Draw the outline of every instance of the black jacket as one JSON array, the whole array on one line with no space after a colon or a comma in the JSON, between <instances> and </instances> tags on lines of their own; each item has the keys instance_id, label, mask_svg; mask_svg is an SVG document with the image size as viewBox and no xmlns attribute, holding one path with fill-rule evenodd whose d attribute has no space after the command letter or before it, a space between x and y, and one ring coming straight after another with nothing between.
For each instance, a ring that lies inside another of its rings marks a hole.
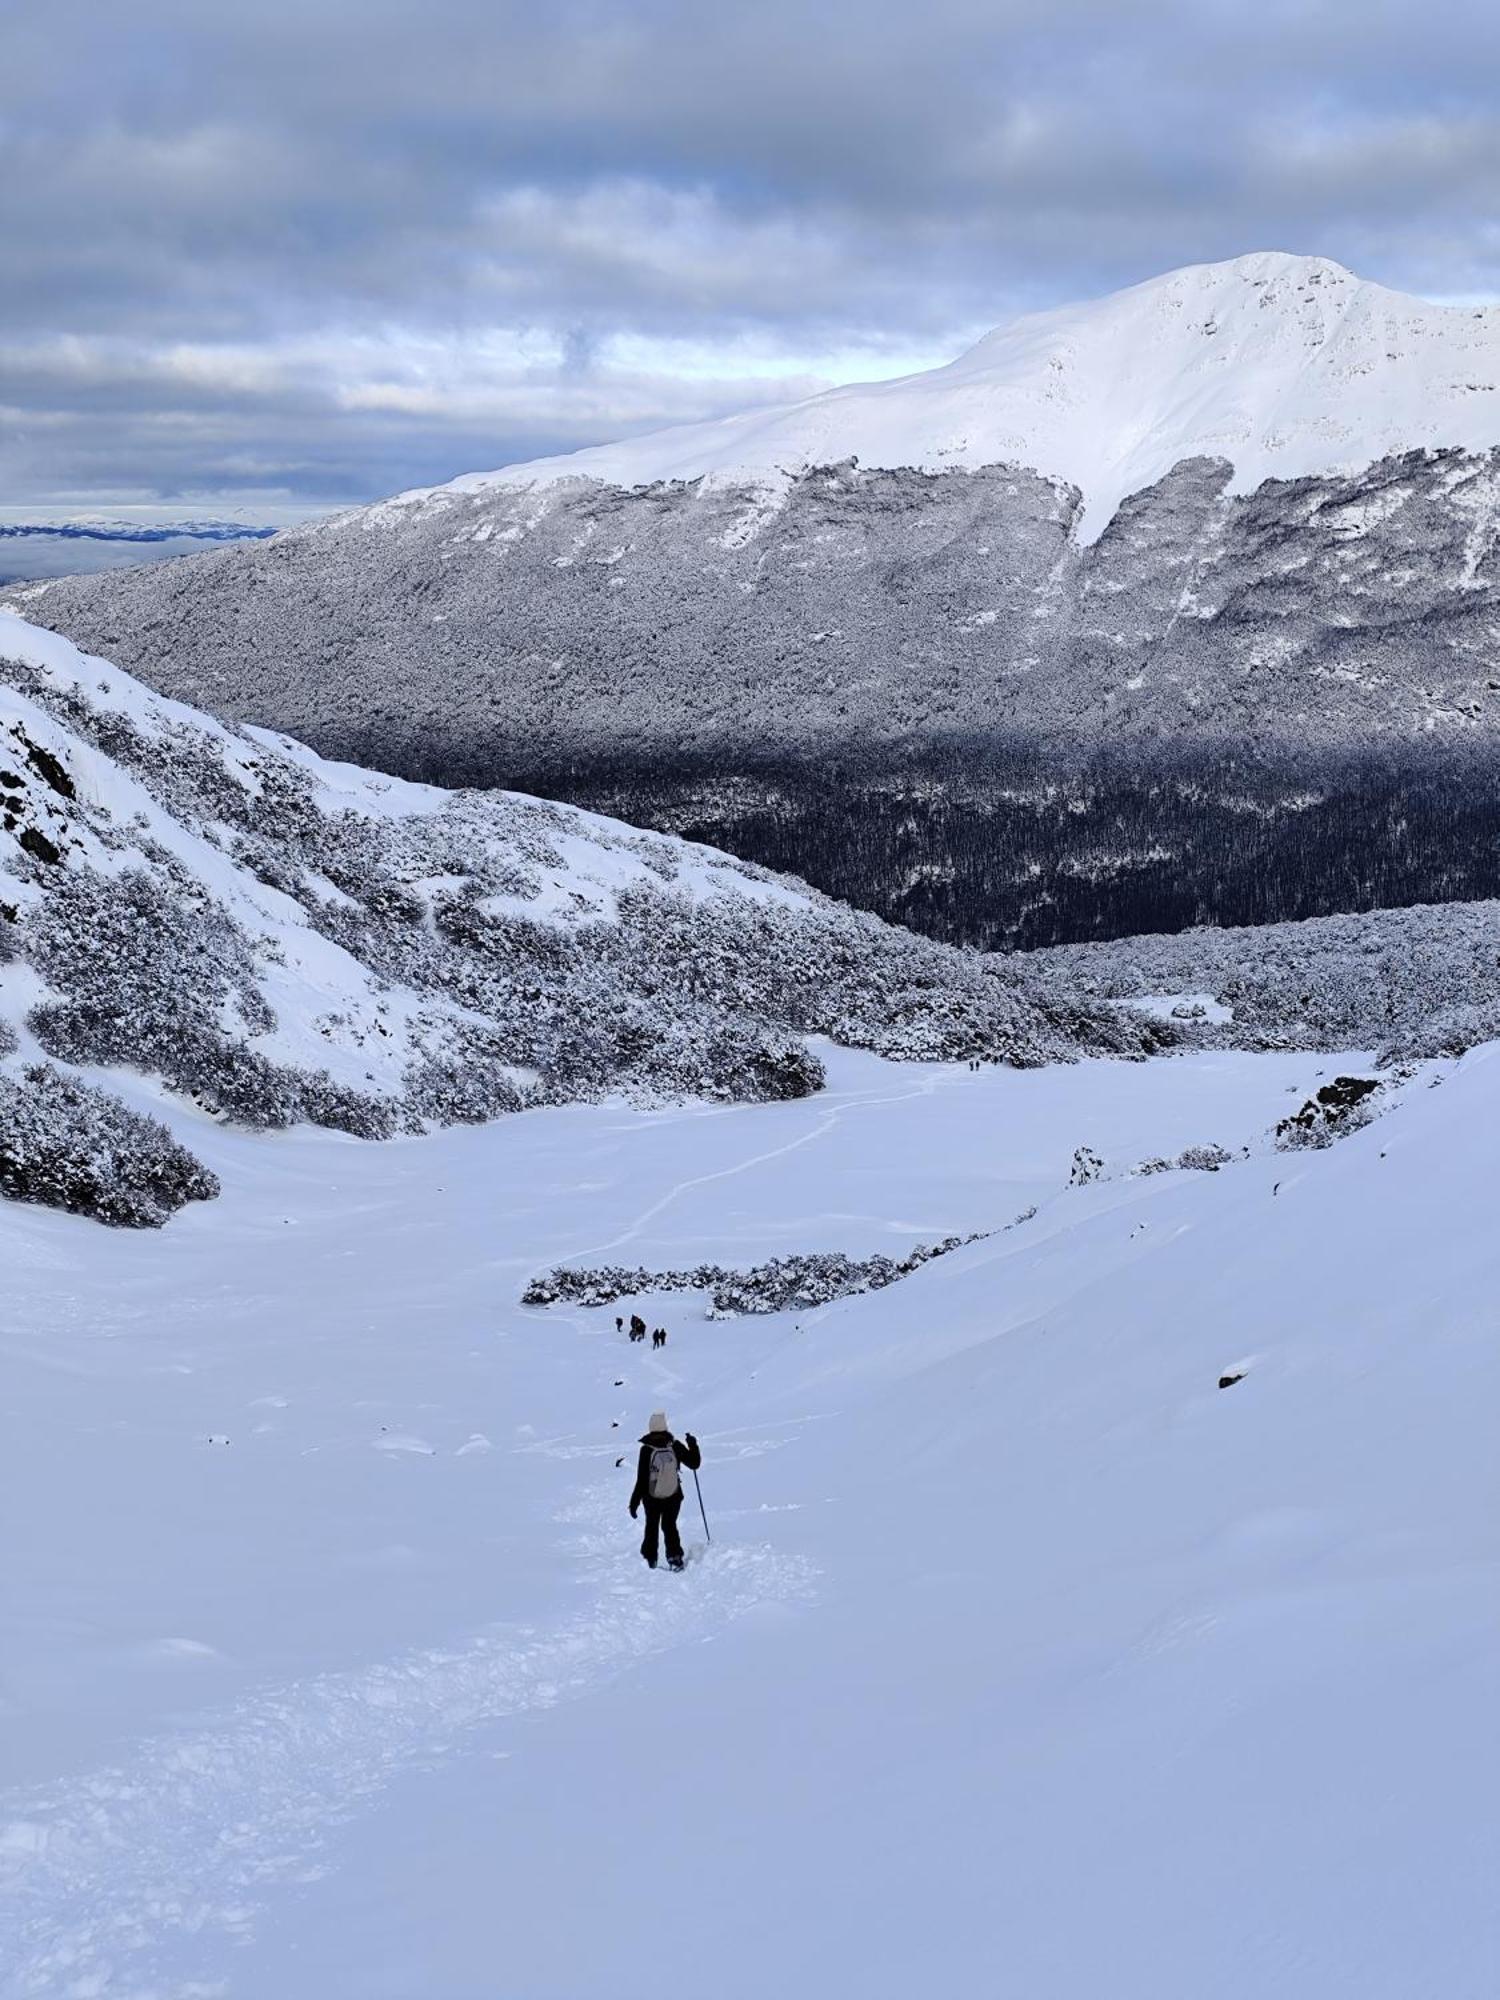
<instances>
[{"instance_id":1,"label":"black jacket","mask_svg":"<svg viewBox=\"0 0 1500 2000\"><path fill-rule=\"evenodd\" d=\"M689 1433L687 1442L679 1441L668 1431L643 1434L640 1442L637 1478L630 1505L632 1515L641 1503L650 1497L648 1491L651 1455L654 1450L671 1446L676 1456L678 1465L695 1471L701 1467L701 1452L696 1440Z\"/></svg>"}]
</instances>

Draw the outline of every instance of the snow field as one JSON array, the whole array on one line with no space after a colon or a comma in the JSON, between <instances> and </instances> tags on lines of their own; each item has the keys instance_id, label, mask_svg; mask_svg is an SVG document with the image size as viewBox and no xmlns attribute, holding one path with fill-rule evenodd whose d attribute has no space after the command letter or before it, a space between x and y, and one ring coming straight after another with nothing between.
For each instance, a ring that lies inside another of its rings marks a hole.
<instances>
[{"instance_id":1,"label":"snow field","mask_svg":"<svg viewBox=\"0 0 1500 2000\"><path fill-rule=\"evenodd\" d=\"M1494 1989L1496 1534L1489 1409L1495 1374L1489 1175L1500 1058L1484 1049L1422 1080L1370 1127L1324 1152L1068 1188L1073 1149L1088 1144L1114 1169L1195 1143L1250 1144L1352 1057L1212 1055L1023 1072L908 1067L832 1052L828 1093L798 1104L649 1113L579 1106L377 1147L314 1131L253 1139L168 1110L226 1192L143 1237L36 1210L3 1211L6 1518L0 1726L11 1784L0 1806L0 1993L122 1996L645 1996L669 1960L715 1993L905 1992L932 1984L1015 1994L1476 2000ZM793 1249L903 1250L932 1232L994 1226L1035 1204L1033 1220L876 1292L807 1314L707 1325L681 1297L639 1303L673 1338L657 1356L615 1338L614 1311L521 1312L513 1302L535 1270L611 1252L645 1263L748 1262ZM681 1579L642 1570L625 1508L637 1432L658 1405L701 1437L713 1549Z\"/></svg>"}]
</instances>

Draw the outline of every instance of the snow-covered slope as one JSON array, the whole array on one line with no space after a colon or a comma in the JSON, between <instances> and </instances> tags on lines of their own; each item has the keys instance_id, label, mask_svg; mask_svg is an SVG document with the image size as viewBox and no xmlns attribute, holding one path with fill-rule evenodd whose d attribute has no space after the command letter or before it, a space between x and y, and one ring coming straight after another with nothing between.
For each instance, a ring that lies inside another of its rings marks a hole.
<instances>
[{"instance_id":1,"label":"snow-covered slope","mask_svg":"<svg viewBox=\"0 0 1500 2000\"><path fill-rule=\"evenodd\" d=\"M1056 972L1068 987L1137 1008L1164 996L1196 996L1197 1003L1173 1001L1166 1014L1201 1021L1200 1033L1234 1046L1328 1046L1374 1036L1387 1060L1460 1053L1500 1036L1500 902L1486 901L1372 911L1249 928L1197 928L1172 936L1146 936L1038 951L1027 961L1036 972Z\"/></svg>"},{"instance_id":2,"label":"snow-covered slope","mask_svg":"<svg viewBox=\"0 0 1500 2000\"><path fill-rule=\"evenodd\" d=\"M373 1137L613 1091L658 1098L799 1096L818 1087L822 1070L801 1039L810 1030L903 1053L965 1053L1025 1063L1105 1047L1147 1049L1157 1038L1091 1004L1073 1012L1060 982L1049 990L856 915L791 882L694 846L514 794L456 795L326 763L290 740L228 727L158 696L62 639L0 612L0 1064L0 1103L13 1130L0 1134L0 1189L131 1219L157 1220L171 1178L192 1187L190 1167L152 1168L142 1214L110 1213L96 1173L66 1163L97 1145L48 1150L49 1114L75 1121L81 1101L33 1061L41 1053L81 1068L143 1071L212 1114L264 1126L309 1120Z\"/></svg>"},{"instance_id":3,"label":"snow-covered slope","mask_svg":"<svg viewBox=\"0 0 1500 2000\"><path fill-rule=\"evenodd\" d=\"M295 1145L214 1128L201 1141L226 1194L156 1236L126 1239L41 1210L0 1207L6 1433L0 1476L0 1990L13 2000L572 2000L656 1995L664 1979L727 2000L951 1993L1047 2000L1490 2000L1500 1984L1496 1406L1494 1159L1500 1052L1441 1068L1368 1129L1318 1154L1267 1154L1267 1128L1320 1081L1319 1057L1218 1055L979 1074L838 1054L818 1101L667 1113L578 1106L379 1148L308 1132ZM619 1339L612 1310L527 1312L515 1302L534 1271L595 1252L660 1269L821 1249L900 1254L932 1232L988 1229L1034 1207L1031 1219L831 1309L711 1324L682 1294L637 1302L672 1338L660 1354ZM700 1438L711 1545L681 1578L643 1570L626 1510L635 1435L657 1407ZM1219 1171L1131 1175L1131 1163L1200 1142L1254 1151ZM1109 1177L1069 1187L1077 1147L1100 1155Z\"/></svg>"},{"instance_id":4,"label":"snow-covered slope","mask_svg":"<svg viewBox=\"0 0 1500 2000\"><path fill-rule=\"evenodd\" d=\"M1248 492L1266 479L1348 472L1411 449L1459 446L1486 451L1500 443L1500 307L1439 307L1368 282L1324 258L1262 253L1176 271L1100 300L1031 315L997 329L947 366L894 380L842 387L801 402L518 465L402 495L392 507L483 491L495 485L587 478L622 487L701 479L782 491L802 471L855 459L864 467L946 469L1009 464L1080 489L1084 501L1078 527L1084 541L1098 538L1124 498L1154 484L1182 459L1215 456L1233 464L1232 492Z\"/></svg>"}]
</instances>

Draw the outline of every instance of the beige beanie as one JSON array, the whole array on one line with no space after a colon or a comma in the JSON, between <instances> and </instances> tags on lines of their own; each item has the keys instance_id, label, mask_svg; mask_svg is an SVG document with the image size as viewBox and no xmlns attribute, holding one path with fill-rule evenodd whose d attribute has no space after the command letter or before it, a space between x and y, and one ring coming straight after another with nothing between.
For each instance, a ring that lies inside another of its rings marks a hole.
<instances>
[{"instance_id":1,"label":"beige beanie","mask_svg":"<svg viewBox=\"0 0 1500 2000\"><path fill-rule=\"evenodd\" d=\"M664 1432L669 1430L667 1418L664 1412L659 1411L652 1414L648 1423L648 1432Z\"/></svg>"}]
</instances>

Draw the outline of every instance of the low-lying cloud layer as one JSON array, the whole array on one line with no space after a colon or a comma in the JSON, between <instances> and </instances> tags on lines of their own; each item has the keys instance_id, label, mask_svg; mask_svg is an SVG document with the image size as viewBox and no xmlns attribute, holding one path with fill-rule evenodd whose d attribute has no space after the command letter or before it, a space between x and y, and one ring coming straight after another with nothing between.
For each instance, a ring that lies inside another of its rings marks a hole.
<instances>
[{"instance_id":1,"label":"low-lying cloud layer","mask_svg":"<svg viewBox=\"0 0 1500 2000\"><path fill-rule=\"evenodd\" d=\"M1412 0L935 0L815 9L798 0L721 9L681 0L554 0L547 7L432 0L264 0L243 11L181 0L56 0L6 19L0 76L0 498L13 505L91 509L140 502L290 515L569 446L939 360L1013 311L1096 293L1182 263L1268 246L1334 255L1367 275L1437 296L1493 296L1500 260L1499 27L1478 3L1417 7Z\"/></svg>"}]
</instances>

